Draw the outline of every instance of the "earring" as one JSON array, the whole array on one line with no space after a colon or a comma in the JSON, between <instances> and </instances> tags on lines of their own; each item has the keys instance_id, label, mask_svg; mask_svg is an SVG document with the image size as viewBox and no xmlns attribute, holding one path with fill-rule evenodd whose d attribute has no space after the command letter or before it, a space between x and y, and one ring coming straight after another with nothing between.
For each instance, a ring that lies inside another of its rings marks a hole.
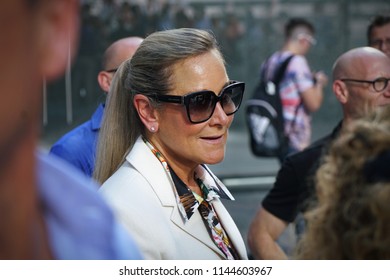
<instances>
[{"instance_id":1,"label":"earring","mask_svg":"<svg viewBox=\"0 0 390 280\"><path fill-rule=\"evenodd\" d=\"M155 132L155 127L151 126L153 127L150 128L151 132Z\"/></svg>"}]
</instances>

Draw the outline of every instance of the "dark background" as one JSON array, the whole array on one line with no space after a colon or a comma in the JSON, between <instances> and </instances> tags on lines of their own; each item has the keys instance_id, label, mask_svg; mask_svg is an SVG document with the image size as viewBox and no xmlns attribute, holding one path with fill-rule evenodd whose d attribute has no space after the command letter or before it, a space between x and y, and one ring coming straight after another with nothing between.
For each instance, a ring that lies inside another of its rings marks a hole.
<instances>
[{"instance_id":1,"label":"dark background","mask_svg":"<svg viewBox=\"0 0 390 280\"><path fill-rule=\"evenodd\" d=\"M307 57L312 70L322 70L330 77L333 63L337 56L348 49L366 44L366 28L371 17L381 12L390 11L390 2L383 0L357 0L299 1L295 0L219 1L173 1L161 0L129 1L96 0L92 1L81 1L82 5L80 16L82 21L80 43L76 58L65 77L46 87L43 114L43 126L42 143L49 147L60 135L88 119L100 102L104 101L104 96L97 84L96 77L100 69L101 56L105 48L116 39L126 36L139 36L144 37L157 30L179 27L192 27L212 29L220 43L227 62L229 78L246 82L247 88L245 98L249 97L257 80L259 66L265 57L281 47L283 42L283 24L291 17L303 17L312 22L316 29L317 44L310 51ZM313 140L317 139L335 125L342 113L329 84L326 89L324 102L320 110L313 115ZM236 115L232 129L246 131L242 109Z\"/></svg>"}]
</instances>

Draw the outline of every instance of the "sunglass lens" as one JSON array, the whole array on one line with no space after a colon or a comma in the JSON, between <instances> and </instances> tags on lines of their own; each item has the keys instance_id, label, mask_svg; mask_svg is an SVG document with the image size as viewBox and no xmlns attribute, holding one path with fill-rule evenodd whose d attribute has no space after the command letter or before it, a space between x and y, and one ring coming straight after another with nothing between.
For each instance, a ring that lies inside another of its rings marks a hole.
<instances>
[{"instance_id":1,"label":"sunglass lens","mask_svg":"<svg viewBox=\"0 0 390 280\"><path fill-rule=\"evenodd\" d=\"M221 103L224 110L227 115L229 115L235 113L238 109L241 103L243 95L243 91L244 89L243 84L234 84L229 86L223 91L223 92L221 96Z\"/></svg>"},{"instance_id":2,"label":"sunglass lens","mask_svg":"<svg viewBox=\"0 0 390 280\"><path fill-rule=\"evenodd\" d=\"M215 105L215 101L216 97L214 93L206 91L198 93L190 98L188 107L191 121L194 122L201 122L208 119L211 115L213 111Z\"/></svg>"},{"instance_id":3,"label":"sunglass lens","mask_svg":"<svg viewBox=\"0 0 390 280\"><path fill-rule=\"evenodd\" d=\"M186 103L187 107L187 112L191 122L194 123L200 123L208 120L212 115L214 111L217 101L219 100L224 111L228 115L234 114L239 108L242 101L245 84L243 83L237 83L229 85L225 88L219 96L215 95L215 93L211 91L206 91L194 93L189 95L188 103Z\"/></svg>"}]
</instances>

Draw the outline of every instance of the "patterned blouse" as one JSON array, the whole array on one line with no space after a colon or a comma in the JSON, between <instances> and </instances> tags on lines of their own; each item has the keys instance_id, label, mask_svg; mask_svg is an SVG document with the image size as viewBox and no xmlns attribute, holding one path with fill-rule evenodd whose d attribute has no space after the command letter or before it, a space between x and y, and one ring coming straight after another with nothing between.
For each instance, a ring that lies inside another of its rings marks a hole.
<instances>
[{"instance_id":1,"label":"patterned blouse","mask_svg":"<svg viewBox=\"0 0 390 280\"><path fill-rule=\"evenodd\" d=\"M212 239L218 248L222 251L226 258L231 260L235 259L239 259L239 256L229 239L229 238L222 226L211 202L215 199L222 198L230 200L234 200L234 198L219 179L212 175L208 167L204 165L200 165L194 174L195 180L199 186L202 192L202 196L200 196L191 190L175 173L172 168L170 168L163 155L149 142L144 137L143 140L157 158L159 159L172 183L179 211L185 224L198 209L203 219L206 227ZM208 173L213 179L211 182L205 177Z\"/></svg>"}]
</instances>

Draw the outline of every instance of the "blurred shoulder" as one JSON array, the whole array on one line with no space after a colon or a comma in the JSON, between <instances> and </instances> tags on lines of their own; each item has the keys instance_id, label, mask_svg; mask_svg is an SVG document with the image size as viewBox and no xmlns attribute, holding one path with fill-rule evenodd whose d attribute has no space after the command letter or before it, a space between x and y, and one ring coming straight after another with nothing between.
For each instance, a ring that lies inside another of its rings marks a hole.
<instances>
[{"instance_id":1,"label":"blurred shoulder","mask_svg":"<svg viewBox=\"0 0 390 280\"><path fill-rule=\"evenodd\" d=\"M137 248L132 240L117 222L111 209L99 193L97 184L68 163L53 155L37 152L37 178L40 201L42 205L54 255L58 259L121 259L140 258ZM131 248L124 252L123 248Z\"/></svg>"}]
</instances>

